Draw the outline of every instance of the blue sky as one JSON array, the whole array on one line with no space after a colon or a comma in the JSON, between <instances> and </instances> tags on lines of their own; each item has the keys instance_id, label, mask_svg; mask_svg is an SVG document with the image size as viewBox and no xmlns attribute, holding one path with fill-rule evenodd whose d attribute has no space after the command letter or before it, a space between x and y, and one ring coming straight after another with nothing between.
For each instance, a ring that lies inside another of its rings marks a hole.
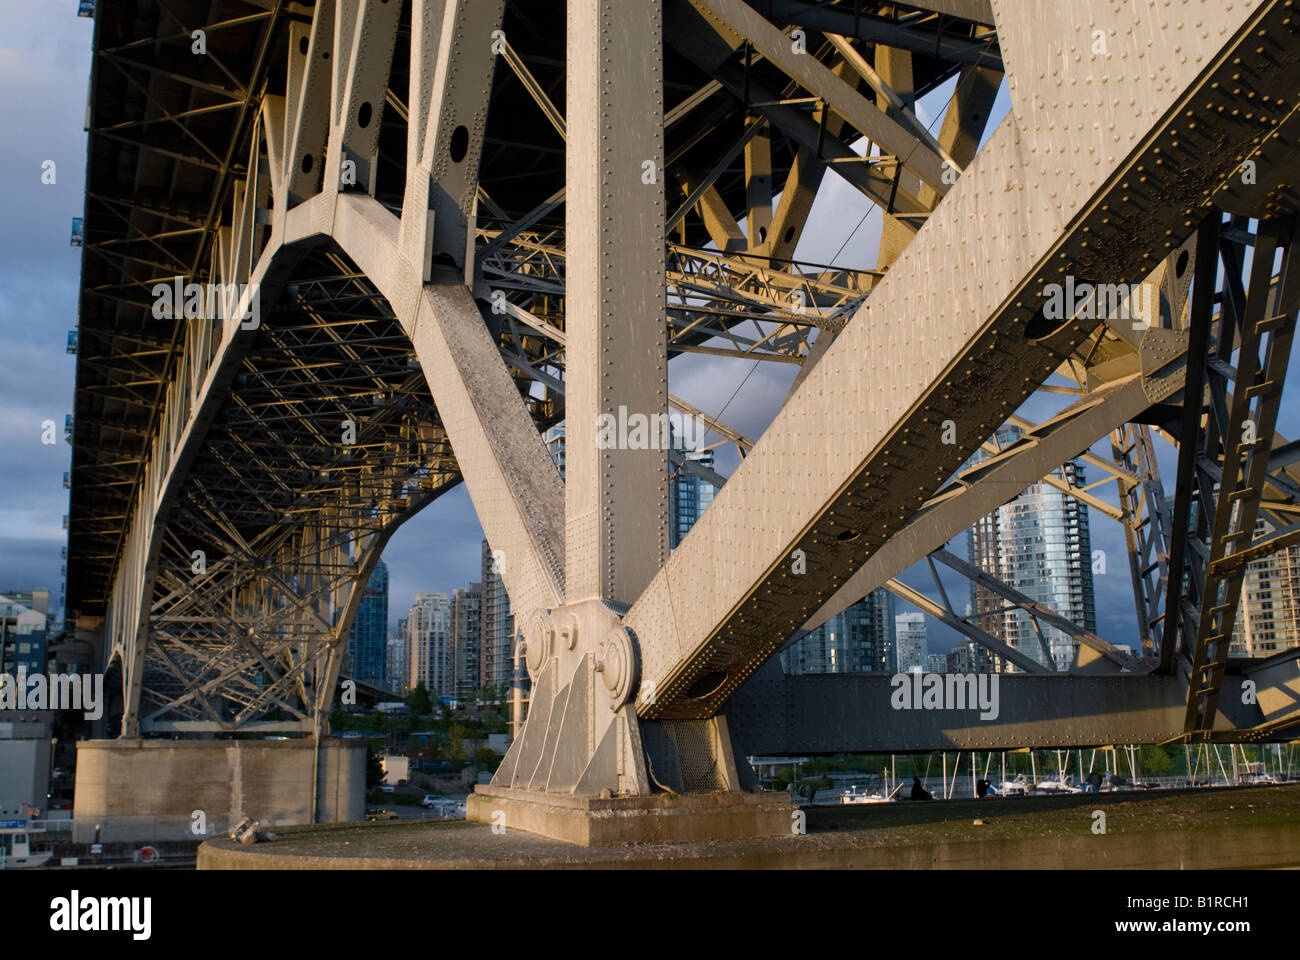
<instances>
[{"instance_id":1,"label":"blue sky","mask_svg":"<svg viewBox=\"0 0 1300 960\"><path fill-rule=\"evenodd\" d=\"M27 132L7 139L0 157L0 245L0 450L0 590L48 586L57 597L67 498L61 475L69 469L70 447L62 441L62 422L72 408L74 358L65 352L66 332L75 325L81 251L68 245L71 218L81 215L86 142L84 124L92 23L76 16L74 0L24 3L8 0L0 6L0 119L5 130ZM418 591L451 589L479 577L481 532L464 486L444 496L396 533L384 554L390 570L390 624L405 614ZM783 401L795 370L784 364L762 364L750 375L751 362L696 356L681 357L670 364L670 389L712 414L726 406L725 420L752 437L760 435ZM829 174L796 257L813 262L856 267L874 267L880 213L871 212L859 192ZM1092 545L1107 552L1107 574L1096 578L1099 633L1116 643L1133 643L1135 616L1121 527L1093 512ZM952 84L924 99L917 113L936 130ZM931 651L947 651L958 639L953 630L930 622ZM1300 413L1292 402L1285 404L1280 430L1290 438L1300 432ZM903 578L925 593L934 594L927 572L916 566ZM61 439L53 447L40 444L41 422L54 419ZM968 589L955 575L946 584L955 604L964 608ZM725 476L737 465L732 448L722 448L718 466ZM56 183L41 183L42 163L48 159L56 162ZM1038 418L1053 401L1033 400L1025 412ZM996 124L1009 109L1004 89L992 114ZM1173 460L1167 453L1161 464L1171 477ZM966 544L959 538L953 549L964 556ZM1113 483L1101 494L1113 501Z\"/></svg>"}]
</instances>

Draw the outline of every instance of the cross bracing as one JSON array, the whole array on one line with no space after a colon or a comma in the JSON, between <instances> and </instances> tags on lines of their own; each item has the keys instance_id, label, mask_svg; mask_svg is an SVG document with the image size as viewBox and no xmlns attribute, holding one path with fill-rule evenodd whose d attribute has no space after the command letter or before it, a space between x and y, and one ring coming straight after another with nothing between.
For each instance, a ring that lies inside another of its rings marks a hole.
<instances>
[{"instance_id":1,"label":"cross bracing","mask_svg":"<svg viewBox=\"0 0 1300 960\"><path fill-rule=\"evenodd\" d=\"M126 675L126 731L283 728L321 733L357 591L395 526L452 485L465 481L520 616L535 715L501 776L509 786L611 787L610 757L719 734L731 700L786 641L929 556L978 516L1043 479L1125 526L1140 640L1136 659L1075 626L1093 678L1077 697L1092 726L1043 715L1043 733L1061 744L1113 725L1161 737L1286 730L1288 713L1219 709L1224 685L1261 669L1225 657L1244 561L1291 542L1296 496L1292 447L1274 431L1294 321L1294 26L1280 1L1184 16L1186 4L1154 5L1148 17L1090 0L1021 16L1003 0L905 4L667 0L617 18L599 0L570 0L561 18L522 2L102 2L98 17L73 489L70 608L103 626ZM667 391L668 360L690 354L797 365L799 372L775 422L752 440L714 416L709 428L745 455L718 498L671 557L662 531L670 453L597 449L587 434L596 414L624 404L651 412L700 409ZM833 177L880 211L877 262L848 267L797 261L813 200ZM1076 309L1056 319L1042 309L1043 288L1066 277L1160 288L1163 307L1144 329ZM261 319L154 320L152 288L170 278L259 287ZM563 419L570 427L567 483L554 472L538 432ZM1085 450L1103 478L1080 489L1052 471ZM1071 398L1061 413L1035 423L1016 411L1043 392ZM923 124L918 99L951 89L940 118ZM1160 477L1154 443L1178 448L1177 478ZM1023 440L1005 451L987 445L1003 423L1021 427ZM944 602L932 610L980 642L980 630ZM649 790L643 772L618 766L613 785ZM1283 532L1270 542L1249 542L1257 513ZM990 131L989 111L1003 85L1012 111ZM604 713L581 711L601 679ZM189 51L198 28L206 29L208 60ZM1027 600L992 582L988 588L1026 610Z\"/></svg>"}]
</instances>

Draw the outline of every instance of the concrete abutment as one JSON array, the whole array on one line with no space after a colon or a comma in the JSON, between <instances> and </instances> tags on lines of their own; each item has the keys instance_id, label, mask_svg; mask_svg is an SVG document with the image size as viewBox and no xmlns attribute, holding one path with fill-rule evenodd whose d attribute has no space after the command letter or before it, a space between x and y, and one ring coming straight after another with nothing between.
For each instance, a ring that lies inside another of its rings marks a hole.
<instances>
[{"instance_id":1,"label":"concrete abutment","mask_svg":"<svg viewBox=\"0 0 1300 960\"><path fill-rule=\"evenodd\" d=\"M79 742L74 803L74 841L92 842L98 824L101 842L178 840L221 835L246 815L271 827L312 823L312 770L317 766L316 817L317 822L359 821L364 817L366 753L364 741L322 740L317 764L313 740L178 740L116 739ZM195 833L200 811L206 831Z\"/></svg>"}]
</instances>

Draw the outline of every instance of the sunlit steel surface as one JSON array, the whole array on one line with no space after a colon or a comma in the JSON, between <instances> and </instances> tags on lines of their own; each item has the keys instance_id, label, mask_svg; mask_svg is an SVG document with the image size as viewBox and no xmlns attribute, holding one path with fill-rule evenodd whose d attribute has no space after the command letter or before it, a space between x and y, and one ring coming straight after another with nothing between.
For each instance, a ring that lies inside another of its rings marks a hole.
<instances>
[{"instance_id":1,"label":"sunlit steel surface","mask_svg":"<svg viewBox=\"0 0 1300 960\"><path fill-rule=\"evenodd\" d=\"M809 751L1291 736L1298 717L1285 667L1230 661L1226 653L1246 562L1297 541L1295 448L1274 432L1300 296L1296 209L1297 22L1288 0L1141 3L930 0L907 4L781 0L569 0L562 15L525 1L102 0L97 13L69 555L69 607L80 631L98 632L123 675L123 733L282 730L323 735L359 590L396 526L458 482L465 481L515 606L531 688L529 719L497 776L498 785L571 792L741 789L747 780L738 749ZM1030 673L1038 664L896 577L929 556L1081 642L1081 659L1066 675L1008 677L1001 725L890 710L884 677L781 678L772 654L876 587L887 586ZM964 527L1109 435L1112 457L1086 454L1117 487L1117 503L1049 479L1125 527L1141 644L1135 658L943 551ZM597 417L618 412L697 415L744 459L690 534L668 554L667 477L684 462L674 451L603 445ZM764 435L752 439L668 391L668 361L688 353L799 365L793 389ZM862 271L793 261L813 200L833 177L882 208L878 264ZM1061 318L1044 309L1045 288L1065 280L1146 287L1159 305L1138 323L1073 307ZM155 286L176 278L237 291L225 317L157 318ZM1038 390L1073 393L1073 404L1038 424L1015 413ZM917 119L916 99L954 83L937 131ZM566 421L566 480L559 478L538 431ZM1153 443L1178 447L1177 477L1161 479ZM1224 703L1251 676L1262 677L1258 702ZM1005 83L1012 111L989 133L989 110ZM1023 437L1005 450L988 438L1010 421ZM1252 545L1258 515L1278 532Z\"/></svg>"}]
</instances>

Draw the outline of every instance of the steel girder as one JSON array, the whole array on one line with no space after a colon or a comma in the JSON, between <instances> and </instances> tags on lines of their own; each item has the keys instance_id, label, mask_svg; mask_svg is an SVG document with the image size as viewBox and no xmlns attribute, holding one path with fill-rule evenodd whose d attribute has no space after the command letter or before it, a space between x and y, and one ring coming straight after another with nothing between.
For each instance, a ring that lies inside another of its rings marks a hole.
<instances>
[{"instance_id":1,"label":"steel girder","mask_svg":"<svg viewBox=\"0 0 1300 960\"><path fill-rule=\"evenodd\" d=\"M595 0L574 0L564 118L552 68L516 50L508 75L537 113L507 137L487 103L503 91L492 31L526 20L504 3L411 4L410 23L386 4L319 1L310 20L280 20L285 72L260 98L244 173L206 274L227 283L258 281L274 306L260 334L230 323L184 327L126 540L117 554L108 630L137 688L127 714L143 710L145 666L176 681L149 704L159 730L246 726L271 707L293 714L297 728L321 730L356 592L385 537L411 510L463 476L522 619L535 713L504 768L511 783L556 789L650 789L645 757L700 736L686 721L708 721L777 647L911 527L946 506L940 488L1031 391L1072 362L1085 381L1100 365L1079 357L1118 347L1090 322L1047 320L1040 307L1042 286L1067 274L1120 284L1139 281L1195 227L1205 203L1241 201L1232 173L1253 157L1273 217L1291 202L1276 141L1291 133L1285 104L1256 97L1249 117L1235 108L1244 97L1296 86L1281 3L1246 2L1184 26L1183 3L1137 18L1096 0L1023 18L1007 3L939 3L964 26L923 13L892 22L839 5L667 2L663 28L654 2L636 39ZM614 406L667 409L664 365L672 350L715 349L721 337L740 355L800 361L802 380L701 521L671 558L655 546L667 452L601 451L588 441L593 416ZM787 261L823 172L830 169L880 204L914 238L886 273L804 269ZM1090 440L1149 413L1187 344L1172 328L1129 350L1130 376L1103 375L1042 445L1107 403ZM410 396L416 405L390 416L366 407L368 478L346 488L302 480L313 460L291 442L271 458L276 421L317 447L361 394ZM975 85L1005 67L1014 110L977 156L978 121L954 108L934 143L919 129L909 100L955 74ZM701 248L735 210L760 211L767 170L787 184L768 231L720 254ZM187 517L219 545L212 582L188 587L181 569ZM562 484L536 431L569 413L572 475ZM669 219L664 185L687 183L685 237L661 256ZM260 521L207 502L221 470L238 481ZM298 317L303 278L314 278L345 304ZM1116 697L1160 684L1160 704L1175 676L1094 678ZM829 35L801 61L778 38L795 23ZM415 484L405 502L366 516L367 494L394 482ZM417 358L426 386L375 367L403 348ZM1030 736L1041 698L1028 697L998 736ZM240 374L268 391L250 431ZM410 460L373 469L415 432L423 444ZM861 133L877 142L880 163L863 162L849 145ZM1102 700L1079 688L1080 714L1108 716ZM1111 48L1103 62L1085 55L1100 24ZM891 42L914 55L910 79L887 52ZM484 303L499 288L510 292L504 321ZM1035 460L1040 478L1081 446ZM951 185L931 160L955 159L962 175ZM804 551L808 575L790 575L792 551ZM938 441L943 420L958 426L955 444ZM681 298L659 322L664 289ZM873 41L874 68L853 43ZM305 496L301 522L283 512ZM528 170L527 189L502 163ZM788 303L806 291L808 316Z\"/></svg>"},{"instance_id":2,"label":"steel girder","mask_svg":"<svg viewBox=\"0 0 1300 960\"><path fill-rule=\"evenodd\" d=\"M1164 614L1164 598L1169 588L1169 528L1171 512L1161 481L1150 428L1144 424L1127 423L1117 427L1112 434L1112 451L1115 461L1127 470L1128 475L1116 477L1122 508L1122 517L1136 604L1140 645L1144 655L1151 656L1159 649L1161 641L1159 632Z\"/></svg>"},{"instance_id":3,"label":"steel girder","mask_svg":"<svg viewBox=\"0 0 1300 960\"><path fill-rule=\"evenodd\" d=\"M234 184L228 227L217 232L207 268L184 278L259 284L267 306L278 304L264 331L250 336L229 320L174 325L182 336L169 396L161 406L167 429L149 461L116 579L106 630L126 670L126 732L176 730L226 729L247 726L267 707L291 713L287 726L306 730L330 691L355 592L392 527L422 500L414 496L376 516L373 507L392 474L340 490L347 463L312 455L312 445L328 449L342 417L375 413L356 399L366 384L393 395L410 391L388 371L339 369L361 363L353 346L394 347L391 313L367 310L373 290L340 255L318 256L302 276L298 264L330 234L331 204L345 185L324 174L327 157L349 164L359 188L377 193L380 122L366 123L382 100L406 125L406 181L396 241L424 279L433 275L435 255L463 266L478 197L494 207L473 176L492 58L462 41L491 33L502 17L499 5L453 6L437 21L419 4L412 13L408 105L385 88L398 13L371 3L358 10L322 1L311 20L269 18L287 58L283 88L261 94L241 183ZM408 316L401 331L429 361L427 374L468 388L440 398L439 410L461 403L480 423L461 434L455 466L483 478L471 484L481 493L504 467L502 528L485 520L493 541L541 543L528 574L543 605L556 604L564 581L555 549L557 479L540 466L540 445L518 429L505 376L491 377L495 350L479 327L478 311L451 291L438 332ZM752 262L734 279L735 267L684 247L679 257L684 304L705 281L713 294L744 309L764 308L782 320L781 330L812 328L778 293L806 293L819 316L857 292L834 287L844 271L795 278ZM410 422L374 425L359 451L391 461L410 429L441 428L427 408ZM419 486L418 470L438 478L435 491L457 476L427 444L397 469L397 481ZM313 283L356 288L327 295L335 310L314 310L303 327L290 317L303 287ZM463 158L447 162L467 118L479 117ZM199 578L188 576L196 533L211 564ZM316 652L293 662L292 635L313 632ZM716 328L686 330L682 344L706 340ZM521 521L518 502L532 485L536 502ZM190 19L183 10L161 8L160 23ZM512 472L509 452L522 445L532 450ZM237 487L237 497L214 497L222 480ZM514 581L516 603L530 604L530 590ZM264 403L250 395L249 382L270 392ZM791 341L786 333L743 345ZM485 464L474 467L476 432ZM724 312L721 329L740 344ZM386 273L410 289L400 268ZM498 397L507 400L504 416L494 416ZM391 302L410 308L391 284ZM680 103L672 123L694 107Z\"/></svg>"},{"instance_id":4,"label":"steel girder","mask_svg":"<svg viewBox=\"0 0 1300 960\"><path fill-rule=\"evenodd\" d=\"M1223 297L1216 330L1211 330L1211 291L1200 287L1193 295L1191 319L1192 350L1203 359L1208 396L1207 415L1202 423L1198 409L1180 443L1179 481L1190 464L1192 494L1183 502L1197 512L1191 533L1184 509L1175 510L1172 555L1179 559L1172 569L1187 573L1178 617L1165 620L1166 642L1175 626L1181 626L1182 649L1190 656L1190 687L1185 724L1188 734L1205 736L1213 729L1246 567L1236 554L1251 547L1269 473L1271 448L1300 302L1300 261L1295 244L1300 240L1300 221L1294 216L1263 222L1254 236L1248 287L1241 287L1244 244L1219 243L1220 224L1217 214L1210 218L1198 239L1210 275L1221 252L1225 263ZM1246 227L1245 218L1233 219L1238 230ZM1275 277L1275 262L1281 254L1281 266Z\"/></svg>"},{"instance_id":5,"label":"steel girder","mask_svg":"<svg viewBox=\"0 0 1300 960\"><path fill-rule=\"evenodd\" d=\"M101 4L95 27L85 219L89 226L83 251L70 516L69 613L79 609L84 619L104 616L138 501L157 486L146 475L156 435L171 428L160 420L164 405L175 402L175 381L189 375L175 363L181 352L202 352L183 325L149 322L152 284L160 280L204 273L234 185L246 175L245 159L259 90L269 64L269 53L289 4L214 4L201 0L179 0L162 6L147 0ZM208 56L196 57L190 51L195 29L205 31Z\"/></svg>"},{"instance_id":6,"label":"steel girder","mask_svg":"<svg viewBox=\"0 0 1300 960\"><path fill-rule=\"evenodd\" d=\"M323 250L306 259L283 302L242 359L229 393L189 467L183 494L172 508L159 553L146 643L136 646L141 660L128 671L125 733L146 732L266 728L309 731L328 709L351 621L366 581L385 543L400 523L461 479L420 370L409 362L409 341L376 292L338 254ZM281 720L262 719L277 711Z\"/></svg>"},{"instance_id":7,"label":"steel girder","mask_svg":"<svg viewBox=\"0 0 1300 960\"><path fill-rule=\"evenodd\" d=\"M991 674L997 683L997 716L981 721L978 709L898 711L890 705L894 688L888 675L859 674L785 675L771 662L759 670L728 704L727 717L738 739L758 755L786 755L934 750L989 750L1019 747L1081 747L1117 742L1149 742L1178 737L1185 703L1185 685L1170 676L1096 677L1043 674Z\"/></svg>"},{"instance_id":8,"label":"steel girder","mask_svg":"<svg viewBox=\"0 0 1300 960\"><path fill-rule=\"evenodd\" d=\"M625 619L640 641L644 676L655 696L637 702L643 717L708 717L867 558L875 554L1010 411L1090 334L1082 325L1045 322L1039 306L1043 284L1067 274L1136 283L1193 228L1204 193L1231 175L1256 138L1256 119L1235 125L1218 111L1237 57L1252 57L1256 80L1283 61L1245 50L1259 32L1279 44L1279 11L1256 5L1244 19L1201 24L1195 47L1166 58L1175 24L1156 15L1135 23L1111 23L1113 8L1100 4L1054 8L1029 21L995 3L1002 54L1009 68L1013 110L889 273L787 402L782 412ZM1082 32L1104 22L1122 67L1122 83L1141 114L1115 97L1079 100L1077 89L1107 82L1083 56L1061 57L1061 48L1087 49ZM800 549L817 576L795 575L789 558ZM946 419L957 424L957 444L942 445L939 424ZM984 247L962 246L976 228L984 234ZM669 615L673 607L694 611L689 623ZM1219 153L1199 137L1212 128ZM861 381L864 364L876 372L874 383ZM1161 70L1137 65L1159 55ZM1287 114L1280 107L1267 120L1278 124ZM1061 157L1087 158L1072 168Z\"/></svg>"},{"instance_id":9,"label":"steel girder","mask_svg":"<svg viewBox=\"0 0 1300 960\"><path fill-rule=\"evenodd\" d=\"M1151 385L1139 374L1133 374L1098 388L1041 424L1027 426L1018 442L1005 449L991 448L992 456L961 471L914 513L906 525L868 559L802 628L812 629L905 570L913 561L940 548L981 517L1011 499L1114 427L1137 417L1152 405ZM1181 368L1180 352L1173 353L1167 367Z\"/></svg>"}]
</instances>

